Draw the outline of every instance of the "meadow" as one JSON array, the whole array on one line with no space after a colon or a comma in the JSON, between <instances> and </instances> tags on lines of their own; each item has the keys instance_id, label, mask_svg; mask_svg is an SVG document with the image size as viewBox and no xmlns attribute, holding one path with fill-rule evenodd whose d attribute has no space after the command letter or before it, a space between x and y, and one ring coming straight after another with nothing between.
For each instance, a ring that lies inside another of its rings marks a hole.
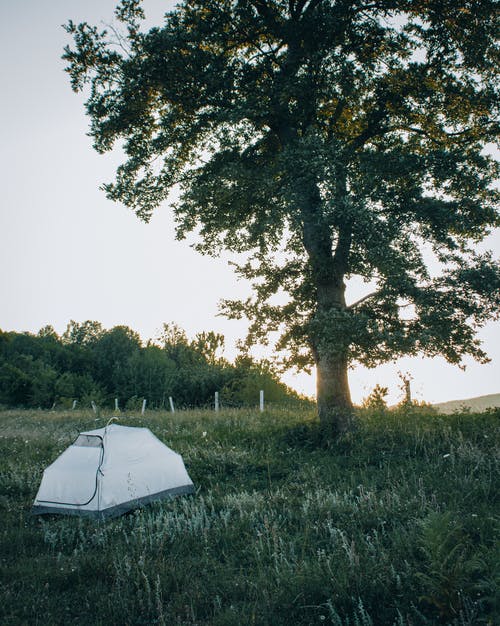
<instances>
[{"instance_id":1,"label":"meadow","mask_svg":"<svg viewBox=\"0 0 500 626\"><path fill-rule=\"evenodd\" d=\"M500 624L498 523L499 519L498 468L499 411L438 415L418 406L394 411L361 411L357 431L334 442L323 437L312 411L293 409L199 411L147 412L143 418L123 413L120 424L148 426L162 441L182 454L197 493L158 503L106 522L59 516L33 517L29 511L45 467L74 440L79 431L105 425L111 414L96 417L91 411L2 411L0 417L0 624L187 625L270 625L399 626Z\"/></svg>"}]
</instances>

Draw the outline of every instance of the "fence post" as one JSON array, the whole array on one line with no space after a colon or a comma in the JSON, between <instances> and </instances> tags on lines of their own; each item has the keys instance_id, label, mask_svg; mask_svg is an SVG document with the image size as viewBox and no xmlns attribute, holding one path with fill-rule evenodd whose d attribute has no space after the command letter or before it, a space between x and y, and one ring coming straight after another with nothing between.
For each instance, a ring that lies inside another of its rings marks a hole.
<instances>
[{"instance_id":1,"label":"fence post","mask_svg":"<svg viewBox=\"0 0 500 626\"><path fill-rule=\"evenodd\" d=\"M174 405L172 397L169 397L169 402L172 414L173 413L175 413Z\"/></svg>"},{"instance_id":2,"label":"fence post","mask_svg":"<svg viewBox=\"0 0 500 626\"><path fill-rule=\"evenodd\" d=\"M144 415L146 407L147 401L144 397L142 404L141 415Z\"/></svg>"},{"instance_id":3,"label":"fence post","mask_svg":"<svg viewBox=\"0 0 500 626\"><path fill-rule=\"evenodd\" d=\"M94 412L94 414L98 415L97 414L97 407L94 401L92 399L91 404L92 408Z\"/></svg>"},{"instance_id":4,"label":"fence post","mask_svg":"<svg viewBox=\"0 0 500 626\"><path fill-rule=\"evenodd\" d=\"M115 398L115 411L118 412L119 412L119 403L118 398Z\"/></svg>"},{"instance_id":5,"label":"fence post","mask_svg":"<svg viewBox=\"0 0 500 626\"><path fill-rule=\"evenodd\" d=\"M264 410L264 390L260 390L260 412L263 412Z\"/></svg>"},{"instance_id":6,"label":"fence post","mask_svg":"<svg viewBox=\"0 0 500 626\"><path fill-rule=\"evenodd\" d=\"M73 400L72 406L72 410L75 410L77 404L77 400Z\"/></svg>"},{"instance_id":7,"label":"fence post","mask_svg":"<svg viewBox=\"0 0 500 626\"><path fill-rule=\"evenodd\" d=\"M218 412L219 410L219 392L216 391L215 394L215 411Z\"/></svg>"}]
</instances>

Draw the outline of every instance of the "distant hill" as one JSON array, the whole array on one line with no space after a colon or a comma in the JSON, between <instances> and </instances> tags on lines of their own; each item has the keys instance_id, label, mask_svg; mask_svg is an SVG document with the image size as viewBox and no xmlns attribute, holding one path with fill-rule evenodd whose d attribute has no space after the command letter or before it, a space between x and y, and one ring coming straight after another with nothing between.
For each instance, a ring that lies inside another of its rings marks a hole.
<instances>
[{"instance_id":1,"label":"distant hill","mask_svg":"<svg viewBox=\"0 0 500 626\"><path fill-rule=\"evenodd\" d=\"M492 394L461 400L450 401L433 405L440 413L451 413L465 408L473 411L480 412L490 408L500 407L500 393L498 394Z\"/></svg>"}]
</instances>

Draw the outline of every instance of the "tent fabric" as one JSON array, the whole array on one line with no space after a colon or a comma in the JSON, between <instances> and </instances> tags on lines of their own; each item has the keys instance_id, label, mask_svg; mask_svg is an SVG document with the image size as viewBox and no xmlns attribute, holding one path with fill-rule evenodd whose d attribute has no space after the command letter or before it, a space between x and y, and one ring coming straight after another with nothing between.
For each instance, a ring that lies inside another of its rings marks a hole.
<instances>
[{"instance_id":1,"label":"tent fabric","mask_svg":"<svg viewBox=\"0 0 500 626\"><path fill-rule=\"evenodd\" d=\"M33 514L65 514L99 518L113 517L153 501L181 494L194 493L194 486L186 470L181 456L161 442L149 429L111 424L104 428L84 432L45 470L32 510Z\"/></svg>"}]
</instances>

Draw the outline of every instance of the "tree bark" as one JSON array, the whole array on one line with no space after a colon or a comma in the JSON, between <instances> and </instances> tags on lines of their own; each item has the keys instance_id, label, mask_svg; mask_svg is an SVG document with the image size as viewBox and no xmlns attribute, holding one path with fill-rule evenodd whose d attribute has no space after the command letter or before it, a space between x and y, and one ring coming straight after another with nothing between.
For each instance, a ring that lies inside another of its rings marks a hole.
<instances>
[{"instance_id":1,"label":"tree bark","mask_svg":"<svg viewBox=\"0 0 500 626\"><path fill-rule=\"evenodd\" d=\"M344 277L347 270L352 235L351 224L347 221L339 227L335 251L332 250L332 240L327 225L317 218L320 211L314 210L312 201L308 206L309 210L303 210L303 236L304 244L310 260L313 278L316 288L316 309L319 319L328 319L330 312L343 312L347 310ZM332 349L327 347L329 342L325 342L321 339L312 341L317 373L317 399L318 413L322 427L333 435L339 435L353 429L353 409L348 380L348 360L347 355L348 337L342 337L342 343Z\"/></svg>"},{"instance_id":2,"label":"tree bark","mask_svg":"<svg viewBox=\"0 0 500 626\"><path fill-rule=\"evenodd\" d=\"M346 352L347 337L343 343L334 347L322 345L322 340L315 346L313 351L316 363L317 377L317 398L318 414L322 427L332 435L339 435L349 431L353 424L353 409L348 380L348 360ZM346 311L345 294L345 286L342 279L340 285L337 280L330 277L330 284L320 286L317 291L317 309L319 313L327 313L333 310Z\"/></svg>"},{"instance_id":3,"label":"tree bark","mask_svg":"<svg viewBox=\"0 0 500 626\"><path fill-rule=\"evenodd\" d=\"M347 361L344 357L324 355L318 358L316 366L317 372L317 400L318 414L322 427L333 435L339 435L351 430L353 421L352 404L348 380L348 366Z\"/></svg>"}]
</instances>

